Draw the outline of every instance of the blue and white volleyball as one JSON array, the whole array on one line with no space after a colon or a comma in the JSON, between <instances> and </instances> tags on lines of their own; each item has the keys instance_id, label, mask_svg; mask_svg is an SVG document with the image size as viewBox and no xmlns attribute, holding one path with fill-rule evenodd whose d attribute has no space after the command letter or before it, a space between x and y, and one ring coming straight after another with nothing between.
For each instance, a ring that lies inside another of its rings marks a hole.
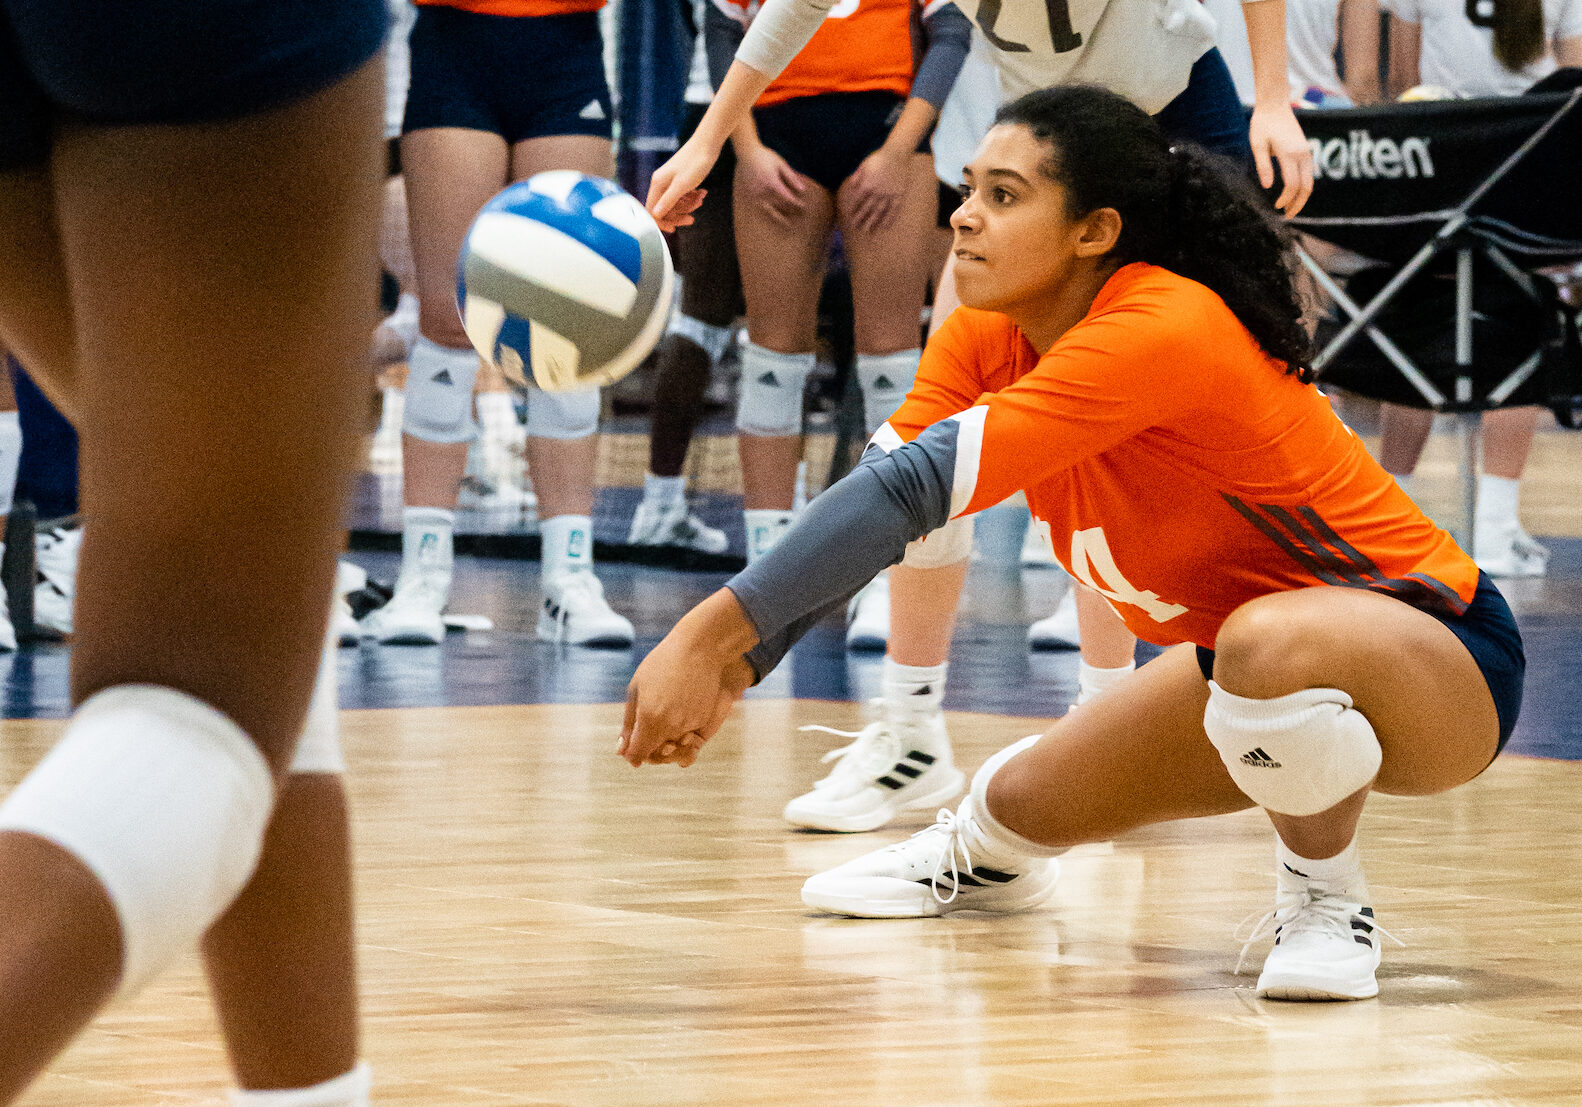
<instances>
[{"instance_id":1,"label":"blue and white volleyball","mask_svg":"<svg viewBox=\"0 0 1582 1107\"><path fill-rule=\"evenodd\" d=\"M660 229L640 203L609 180L572 171L549 171L508 187L483 208L468 233L460 258L458 300L464 328L476 350L516 386L525 387L527 373L545 391L566 391L613 383L638 365L662 336L672 302L675 271Z\"/></svg>"}]
</instances>

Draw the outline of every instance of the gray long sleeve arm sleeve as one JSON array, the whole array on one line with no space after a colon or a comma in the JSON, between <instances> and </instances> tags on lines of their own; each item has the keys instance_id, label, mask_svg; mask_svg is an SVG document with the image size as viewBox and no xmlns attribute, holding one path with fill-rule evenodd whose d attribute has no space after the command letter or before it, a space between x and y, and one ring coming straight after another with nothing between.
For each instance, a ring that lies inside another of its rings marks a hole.
<instances>
[{"instance_id":1,"label":"gray long sleeve arm sleeve","mask_svg":"<svg viewBox=\"0 0 1582 1107\"><path fill-rule=\"evenodd\" d=\"M882 570L902 560L908 543L942 526L949 518L959 424L951 418L929 428L914 441L886 454L872 446L856 469L811 502L793 528L761 559L726 583L758 630L760 643L745 655L760 681L810 627L856 592Z\"/></svg>"},{"instance_id":2,"label":"gray long sleeve arm sleeve","mask_svg":"<svg viewBox=\"0 0 1582 1107\"><path fill-rule=\"evenodd\" d=\"M914 76L910 96L926 101L937 110L941 109L953 86L969 52L972 24L954 3L942 2L925 16L923 22L928 39L927 48Z\"/></svg>"},{"instance_id":3,"label":"gray long sleeve arm sleeve","mask_svg":"<svg viewBox=\"0 0 1582 1107\"><path fill-rule=\"evenodd\" d=\"M725 13L714 3L706 0L702 31L705 37L705 49L711 86L717 91L746 33L745 25Z\"/></svg>"}]
</instances>

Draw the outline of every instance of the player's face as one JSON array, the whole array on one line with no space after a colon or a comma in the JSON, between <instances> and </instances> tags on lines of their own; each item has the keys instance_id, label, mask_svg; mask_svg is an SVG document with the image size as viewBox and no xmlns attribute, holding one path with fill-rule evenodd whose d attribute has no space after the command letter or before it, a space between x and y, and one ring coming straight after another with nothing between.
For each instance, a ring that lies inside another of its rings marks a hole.
<instances>
[{"instance_id":1,"label":"player's face","mask_svg":"<svg viewBox=\"0 0 1582 1107\"><path fill-rule=\"evenodd\" d=\"M991 129L964 173L963 203L951 217L956 286L961 302L970 307L1016 314L1017 307L1028 307L1060 293L1078 262L1092 252L1083 248L1084 220L1072 220L1066 208L1066 190L1041 169L1050 154L1048 146L1022 125L1000 125Z\"/></svg>"}]
</instances>

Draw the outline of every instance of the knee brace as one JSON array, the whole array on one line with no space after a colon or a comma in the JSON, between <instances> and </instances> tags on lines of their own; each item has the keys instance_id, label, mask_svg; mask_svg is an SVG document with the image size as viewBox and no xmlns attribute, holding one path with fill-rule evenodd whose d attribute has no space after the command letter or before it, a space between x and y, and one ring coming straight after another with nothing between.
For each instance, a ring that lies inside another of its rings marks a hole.
<instances>
[{"instance_id":1,"label":"knee brace","mask_svg":"<svg viewBox=\"0 0 1582 1107\"><path fill-rule=\"evenodd\" d=\"M1033 734L997 752L977 770L972 780L967 801L979 831L991 849L995 846L1026 856L1048 858L1056 857L1065 852L1067 847L1050 847L1033 841L1003 825L989 812L986 795L989 780L1009 761L1038 743L1044 735Z\"/></svg>"},{"instance_id":2,"label":"knee brace","mask_svg":"<svg viewBox=\"0 0 1582 1107\"><path fill-rule=\"evenodd\" d=\"M737 413L737 427L742 433L755 436L795 436L802 432L803 394L807 380L817 360L814 353L785 354L771 351L750 342L742 353L740 391Z\"/></svg>"},{"instance_id":3,"label":"knee brace","mask_svg":"<svg viewBox=\"0 0 1582 1107\"><path fill-rule=\"evenodd\" d=\"M410 358L403 412L403 431L423 441L441 444L471 442L478 431L473 418L473 389L479 366L478 355L470 348L464 350L442 347L423 337L418 337Z\"/></svg>"},{"instance_id":4,"label":"knee brace","mask_svg":"<svg viewBox=\"0 0 1582 1107\"><path fill-rule=\"evenodd\" d=\"M960 563L971 556L974 533L974 516L969 515L950 520L941 527L908 544L901 563L912 568L925 569L939 568Z\"/></svg>"},{"instance_id":5,"label":"knee brace","mask_svg":"<svg viewBox=\"0 0 1582 1107\"><path fill-rule=\"evenodd\" d=\"M856 354L856 372L862 389L866 432L871 436L896 411L913 385L921 356L921 349L915 348L887 354Z\"/></svg>"},{"instance_id":6,"label":"knee brace","mask_svg":"<svg viewBox=\"0 0 1582 1107\"><path fill-rule=\"evenodd\" d=\"M711 365L717 365L728 347L732 336L732 329L727 326L718 326L706 323L678 311L671 316L666 333L687 339L705 351L709 356Z\"/></svg>"},{"instance_id":7,"label":"knee brace","mask_svg":"<svg viewBox=\"0 0 1582 1107\"><path fill-rule=\"evenodd\" d=\"M29 833L56 844L85 865L103 887L119 921L123 953L120 993L130 994L194 946L245 885L256 867L275 798L270 768L254 743L235 723L210 705L173 689L149 685L124 685L100 691L80 707L60 741L0 807L0 829Z\"/></svg>"},{"instance_id":8,"label":"knee brace","mask_svg":"<svg viewBox=\"0 0 1582 1107\"><path fill-rule=\"evenodd\" d=\"M597 388L565 392L546 392L535 384L529 383L526 398L526 436L563 440L584 439L597 431L600 412L600 394Z\"/></svg>"},{"instance_id":9,"label":"knee brace","mask_svg":"<svg viewBox=\"0 0 1582 1107\"><path fill-rule=\"evenodd\" d=\"M1203 726L1232 778L1246 796L1269 811L1292 816L1308 816L1330 809L1371 782L1379 771L1383 753L1369 721L1352 707L1351 697L1339 689L1308 689L1273 699L1254 699L1228 693L1212 680Z\"/></svg>"},{"instance_id":10,"label":"knee brace","mask_svg":"<svg viewBox=\"0 0 1582 1107\"><path fill-rule=\"evenodd\" d=\"M321 654L320 666L302 733L288 771L294 773L341 774L346 770L339 737L337 656L338 642L332 628Z\"/></svg>"}]
</instances>

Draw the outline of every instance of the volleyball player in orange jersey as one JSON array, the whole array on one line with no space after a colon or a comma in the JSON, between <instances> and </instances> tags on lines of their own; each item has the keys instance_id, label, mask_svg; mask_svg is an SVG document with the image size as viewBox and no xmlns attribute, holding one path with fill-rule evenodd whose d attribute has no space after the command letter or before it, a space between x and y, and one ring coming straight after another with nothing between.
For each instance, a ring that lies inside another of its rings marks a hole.
<instances>
[{"instance_id":1,"label":"volleyball player in orange jersey","mask_svg":"<svg viewBox=\"0 0 1582 1107\"><path fill-rule=\"evenodd\" d=\"M1513 618L1493 584L1392 482L1314 388L1285 239L1260 207L1193 146L1172 147L1144 113L1108 92L1076 86L1031 94L1004 107L968 171L969 195L952 220L962 303L928 349L912 394L850 475L819 497L776 549L689 613L641 665L631 686L620 751L631 763L691 762L742 689L771 668L812 620L937 528L995 504L1020 487L1069 571L1094 581L1136 634L1172 648L1051 728L995 754L977 773L961 806L915 837L809 879L805 902L844 915L896 917L1033 908L1053 890L1060 851L1152 823L1264 807L1277 832L1276 942L1257 985L1264 997L1358 999L1376 995L1379 936L1357 852L1356 826L1370 790L1419 796L1449 789L1481 773L1509 737L1519 707L1524 656Z\"/></svg>"},{"instance_id":2,"label":"volleyball player in orange jersey","mask_svg":"<svg viewBox=\"0 0 1582 1107\"><path fill-rule=\"evenodd\" d=\"M803 391L815 363L817 311L832 227L839 227L852 283L856 360L868 434L897 407L911 383L921 351L919 321L927 284L926 246L937 196L925 140L966 54L970 25L948 0L934 0L923 16L931 39L914 87L911 21L914 0L849 0L832 11L808 45L765 91L732 136L737 161L734 201L737 249L749 323L737 415L749 562L765 553L791 522L796 468L801 456ZM744 0L721 0L706 20L706 34L727 40L715 56L733 55L755 6Z\"/></svg>"},{"instance_id":3,"label":"volleyball player in orange jersey","mask_svg":"<svg viewBox=\"0 0 1582 1107\"><path fill-rule=\"evenodd\" d=\"M573 170L605 177L613 175L612 115L597 13L605 0L422 0L410 40L411 76L401 142L419 300L419 336L410 355L403 419L404 498L402 566L391 601L363 619L364 634L386 643L435 644L445 635L443 613L451 584L454 514L470 441L476 436L472 392L479 364L455 308L457 259L467 230L483 205L508 184L547 170ZM593 569L592 515L600 404L598 390L548 394L530 383L527 393L527 458L541 519L543 604L535 630L540 638L592 646L629 646L633 636L632 624L608 605Z\"/></svg>"}]
</instances>

